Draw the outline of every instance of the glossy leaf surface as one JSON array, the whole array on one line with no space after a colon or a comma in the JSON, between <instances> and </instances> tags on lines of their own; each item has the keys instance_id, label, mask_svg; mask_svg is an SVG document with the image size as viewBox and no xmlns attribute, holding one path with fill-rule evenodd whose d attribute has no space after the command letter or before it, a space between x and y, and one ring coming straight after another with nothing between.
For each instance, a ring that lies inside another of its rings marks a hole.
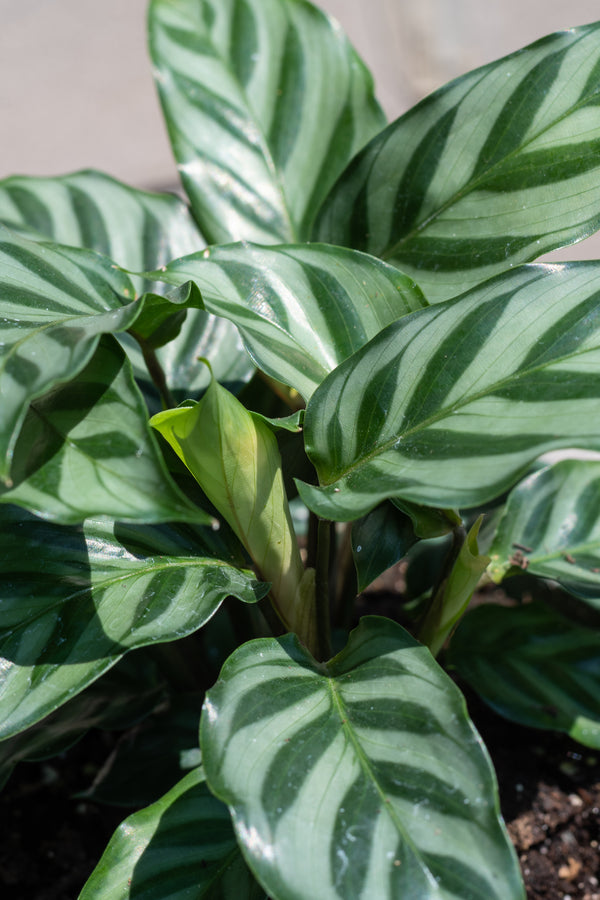
<instances>
[{"instance_id":1,"label":"glossy leaf surface","mask_svg":"<svg viewBox=\"0 0 600 900\"><path fill-rule=\"evenodd\" d=\"M535 472L514 488L509 497L489 552L492 561L487 570L498 583L510 570L514 573L523 568L535 575L558 581L570 592L600 608L600 460L566 459Z\"/></svg>"},{"instance_id":2,"label":"glossy leaf surface","mask_svg":"<svg viewBox=\"0 0 600 900\"><path fill-rule=\"evenodd\" d=\"M172 260L203 248L205 243L184 202L172 195L147 192L132 188L100 172L84 171L60 177L40 178L16 176L0 181L0 221L34 239L46 239L77 248L87 248L103 254L131 272L143 272L158 269ZM197 365L197 356L211 359L219 379L233 385L247 381L254 370L244 351L235 328L228 322L216 319L201 310L189 310L182 330L177 339L157 352L169 386L179 401L204 389L208 384L203 367ZM153 392L146 366L137 343L123 335L122 340L133 363L135 373L147 392ZM164 292L164 283L131 274L131 280L138 295L147 291Z\"/></svg>"},{"instance_id":3,"label":"glossy leaf surface","mask_svg":"<svg viewBox=\"0 0 600 900\"><path fill-rule=\"evenodd\" d=\"M597 416L600 387L600 263L585 263L560 266L528 266L512 271L452 301L411 314L389 326L361 350L335 370L316 391L307 407L304 426L307 451L317 470L322 488L299 484L302 497L317 514L334 519L354 519L387 497L398 497L430 506L466 508L491 500L512 485L536 457L549 450L565 447L600 448L600 421Z\"/></svg>"},{"instance_id":4,"label":"glossy leaf surface","mask_svg":"<svg viewBox=\"0 0 600 900\"><path fill-rule=\"evenodd\" d=\"M202 627L229 594L249 603L261 598L266 590L248 573L228 563L229 554L211 528L133 526L89 520L80 528L50 525L16 507L0 506L0 736L8 737L32 725L94 681L131 649L182 637Z\"/></svg>"},{"instance_id":5,"label":"glossy leaf surface","mask_svg":"<svg viewBox=\"0 0 600 900\"><path fill-rule=\"evenodd\" d=\"M0 321L0 479L10 484L10 465L15 442L29 403L58 384L76 375L90 361L102 333L126 330L135 321L140 309L133 303L134 291L130 280L105 258L81 252L78 264L54 249L26 240L0 227L0 296L2 300L2 317Z\"/></svg>"},{"instance_id":6,"label":"glossy leaf surface","mask_svg":"<svg viewBox=\"0 0 600 900\"><path fill-rule=\"evenodd\" d=\"M491 605L478 607L465 616L451 642L448 661L485 701L504 716L527 726L563 731L586 746L600 748L600 636L597 631L574 625L545 606L537 603L514 608Z\"/></svg>"},{"instance_id":7,"label":"glossy leaf surface","mask_svg":"<svg viewBox=\"0 0 600 900\"><path fill-rule=\"evenodd\" d=\"M155 68L155 77L175 156L194 214L210 244L245 239L267 244L307 239L315 213L330 187L357 150L386 123L373 97L371 78L338 26L310 4L293 0L153 0L150 6L150 49Z\"/></svg>"},{"instance_id":8,"label":"glossy leaf surface","mask_svg":"<svg viewBox=\"0 0 600 900\"><path fill-rule=\"evenodd\" d=\"M129 900L202 900L267 900L265 893L257 884L249 871L237 846L227 808L209 793L199 769L189 774L157 802L127 818L116 831L98 865L84 887L78 900Z\"/></svg>"},{"instance_id":9,"label":"glossy leaf surface","mask_svg":"<svg viewBox=\"0 0 600 900\"><path fill-rule=\"evenodd\" d=\"M206 309L233 322L239 329L251 354L261 369L276 379L293 387L307 400L329 372L387 325L408 313L426 306L422 293L413 281L394 268L364 254L323 245L266 247L239 244L214 248L175 262L153 276L180 285L189 280L195 283L201 292Z\"/></svg>"},{"instance_id":10,"label":"glossy leaf surface","mask_svg":"<svg viewBox=\"0 0 600 900\"><path fill-rule=\"evenodd\" d=\"M58 177L11 177L0 181L0 221L12 229L25 228L43 238L57 243L96 251L113 260L121 266L134 272L142 272L156 269L176 258L203 249L205 243L184 202L172 195L152 193L132 188L101 172L89 170ZM157 284L132 276L137 292L156 290Z\"/></svg>"},{"instance_id":11,"label":"glossy leaf surface","mask_svg":"<svg viewBox=\"0 0 600 900\"><path fill-rule=\"evenodd\" d=\"M211 789L231 807L236 832L249 864L270 895L278 900L327 900L414 898L421 900L490 900L521 900L524 896L515 855L501 824L493 772L486 753L466 713L462 696L424 648L397 625L375 617L363 620L345 649L326 666L317 664L292 636L251 642L240 647L228 660L215 687L209 691L200 723L204 769Z\"/></svg>"},{"instance_id":12,"label":"glossy leaf surface","mask_svg":"<svg viewBox=\"0 0 600 900\"><path fill-rule=\"evenodd\" d=\"M15 446L11 488L0 487L0 503L16 503L46 518L65 524L76 523L90 516L105 516L126 521L151 522L178 521L209 522L210 516L186 498L170 477L147 420L147 412L123 350L111 336L105 336L92 359L79 375L33 402L25 417Z\"/></svg>"},{"instance_id":13,"label":"glossy leaf surface","mask_svg":"<svg viewBox=\"0 0 600 900\"><path fill-rule=\"evenodd\" d=\"M514 54L462 76L431 95L377 136L350 165L327 199L312 239L354 247L393 262L417 280L431 303L447 299L516 264L535 259L543 253L584 238L600 227L600 124L597 113L600 84L600 23L558 32Z\"/></svg>"}]
</instances>

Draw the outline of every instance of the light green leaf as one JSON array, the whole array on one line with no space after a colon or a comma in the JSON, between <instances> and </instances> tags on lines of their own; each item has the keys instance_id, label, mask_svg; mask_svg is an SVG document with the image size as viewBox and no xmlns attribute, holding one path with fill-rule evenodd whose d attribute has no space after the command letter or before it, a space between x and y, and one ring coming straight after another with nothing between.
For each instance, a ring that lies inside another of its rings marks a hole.
<instances>
[{"instance_id":1,"label":"light green leaf","mask_svg":"<svg viewBox=\"0 0 600 900\"><path fill-rule=\"evenodd\" d=\"M151 276L179 285L191 280L200 290L206 309L233 322L238 327L253 358L261 369L279 381L292 386L307 400L329 372L373 337L385 326L410 312L423 308L427 305L418 285L394 268L366 255L342 248L322 245L264 247L238 244L226 247L216 247L175 262Z\"/></svg>"},{"instance_id":2,"label":"light green leaf","mask_svg":"<svg viewBox=\"0 0 600 900\"><path fill-rule=\"evenodd\" d=\"M281 459L275 436L263 418L252 414L232 395L213 379L200 403L158 413L149 423L162 434L198 482L211 502L231 527L248 552L261 577L271 585L271 595L279 613L287 627L303 635L312 629L314 599L312 573L304 568L295 536L284 486Z\"/></svg>"},{"instance_id":3,"label":"light green leaf","mask_svg":"<svg viewBox=\"0 0 600 900\"><path fill-rule=\"evenodd\" d=\"M79 896L81 900L162 900L268 900L249 871L237 846L226 807L209 793L199 769L189 774L157 802L127 818L115 833L100 861Z\"/></svg>"},{"instance_id":4,"label":"light green leaf","mask_svg":"<svg viewBox=\"0 0 600 900\"><path fill-rule=\"evenodd\" d=\"M560 31L512 55L460 77L427 98L377 136L350 165L327 198L312 239L354 247L393 262L418 281L431 303L456 295L498 273L592 234L600 225L600 120L597 113L600 88L600 23Z\"/></svg>"},{"instance_id":5,"label":"light green leaf","mask_svg":"<svg viewBox=\"0 0 600 900\"><path fill-rule=\"evenodd\" d=\"M509 719L531 727L563 731L584 745L600 749L600 633L574 625L542 604L532 603L521 607L509 608L492 605L478 607L467 614L452 639L447 661L491 707Z\"/></svg>"},{"instance_id":6,"label":"light green leaf","mask_svg":"<svg viewBox=\"0 0 600 900\"><path fill-rule=\"evenodd\" d=\"M147 412L124 352L111 335L101 341L91 361L75 378L34 401L25 416L13 454L12 487L0 486L0 503L16 503L46 518L65 524L77 523L90 516L107 516L125 521L152 522L175 521L210 522L210 516L186 498L172 480L147 420Z\"/></svg>"},{"instance_id":7,"label":"light green leaf","mask_svg":"<svg viewBox=\"0 0 600 900\"><path fill-rule=\"evenodd\" d=\"M49 758L65 751L80 739L90 728L97 727L116 729L130 727L150 714L156 705L166 698L165 683L159 677L155 666L150 659L143 657L143 651L125 658L88 688L39 723L13 737L0 741L0 788L4 786L14 767L21 761L37 761Z\"/></svg>"},{"instance_id":8,"label":"light green leaf","mask_svg":"<svg viewBox=\"0 0 600 900\"><path fill-rule=\"evenodd\" d=\"M236 832L249 864L269 894L278 900L329 900L415 898L422 900L520 900L524 897L517 861L501 822L493 770L482 743L467 716L463 697L427 651L394 622L374 617L363 619L344 651L326 665L317 664L292 636L254 641L240 647L228 660L216 685L208 693L201 721L201 744L207 781L214 793L230 806Z\"/></svg>"},{"instance_id":9,"label":"light green leaf","mask_svg":"<svg viewBox=\"0 0 600 900\"><path fill-rule=\"evenodd\" d=\"M315 213L329 189L354 154L386 123L373 97L371 77L337 25L309 3L294 0L153 0L149 8L150 49L155 68L155 77L176 159L194 214L210 244L246 239L262 243L307 240Z\"/></svg>"},{"instance_id":10,"label":"light green leaf","mask_svg":"<svg viewBox=\"0 0 600 900\"><path fill-rule=\"evenodd\" d=\"M600 394L600 263L582 263L557 266L526 266L505 274L456 299L409 315L391 325L339 367L318 388L307 407L304 429L307 452L318 472L321 488L299 483L302 498L318 515L339 520L358 518L388 496L439 507L469 508L497 497L522 476L532 461L546 451L566 447L600 449L600 420L597 413Z\"/></svg>"},{"instance_id":11,"label":"light green leaf","mask_svg":"<svg viewBox=\"0 0 600 900\"><path fill-rule=\"evenodd\" d=\"M566 459L536 471L515 487L509 496L489 551L491 561L488 572L498 584L507 573L525 569L532 574L558 581L565 589L600 609L600 460Z\"/></svg>"},{"instance_id":12,"label":"light green leaf","mask_svg":"<svg viewBox=\"0 0 600 900\"><path fill-rule=\"evenodd\" d=\"M201 628L229 594L250 603L264 596L267 587L256 582L251 574L228 563L229 555L212 530L185 526L145 527L90 520L76 529L47 523L15 507L3 506L0 510L0 738L9 737L39 721L99 677L130 650L150 644L175 640Z\"/></svg>"},{"instance_id":13,"label":"light green leaf","mask_svg":"<svg viewBox=\"0 0 600 900\"><path fill-rule=\"evenodd\" d=\"M419 638L430 650L434 657L438 654L451 631L465 612L476 588L490 560L488 556L479 553L477 537L483 520L482 514L465 535L448 576L437 589L419 633Z\"/></svg>"}]
</instances>

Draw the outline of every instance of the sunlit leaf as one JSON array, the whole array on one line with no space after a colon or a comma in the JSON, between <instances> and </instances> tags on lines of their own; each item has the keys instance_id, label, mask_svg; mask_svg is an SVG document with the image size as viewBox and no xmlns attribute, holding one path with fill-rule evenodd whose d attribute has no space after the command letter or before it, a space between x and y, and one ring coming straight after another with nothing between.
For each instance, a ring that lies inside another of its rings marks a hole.
<instances>
[{"instance_id":1,"label":"sunlit leaf","mask_svg":"<svg viewBox=\"0 0 600 900\"><path fill-rule=\"evenodd\" d=\"M340 366L318 388L307 407L304 429L307 452L318 472L321 488L300 484L301 496L317 514L334 519L354 519L389 496L438 507L465 508L489 501L514 484L536 457L547 451L567 447L600 449L600 420L598 416L600 351L600 263L581 263L562 266L526 266L505 274L458 298L411 314L391 325Z\"/></svg>"},{"instance_id":2,"label":"sunlit leaf","mask_svg":"<svg viewBox=\"0 0 600 900\"><path fill-rule=\"evenodd\" d=\"M600 23L561 31L509 56L464 75L429 96L377 136L349 166L326 201L312 239L354 247L393 262L418 281L431 303L452 297L494 275L593 233L600 225L600 120L597 113L600 88Z\"/></svg>"},{"instance_id":3,"label":"sunlit leaf","mask_svg":"<svg viewBox=\"0 0 600 900\"><path fill-rule=\"evenodd\" d=\"M468 716L462 696L426 650L397 625L380 618L363 619L345 650L326 665L316 663L293 636L255 641L243 645L228 660L215 687L208 692L200 726L203 762L209 786L231 809L236 832L248 862L269 894L279 900L340 900L351 897L414 898L421 900L521 900L524 896L516 857L500 821L493 769Z\"/></svg>"},{"instance_id":4,"label":"sunlit leaf","mask_svg":"<svg viewBox=\"0 0 600 900\"><path fill-rule=\"evenodd\" d=\"M371 77L337 25L312 5L294 0L153 0L150 6L150 49L155 68L155 77L176 159L194 214L210 244L244 239L266 244L307 239L315 213L328 190L357 150L386 123L373 97Z\"/></svg>"},{"instance_id":5,"label":"sunlit leaf","mask_svg":"<svg viewBox=\"0 0 600 900\"><path fill-rule=\"evenodd\" d=\"M253 358L261 369L279 381L290 385L307 399L329 372L373 337L385 326L410 312L423 308L427 304L418 286L398 270L364 254L342 248L319 245L266 247L238 244L213 248L175 262L154 275L172 284L182 285L189 279L200 289L206 310L228 319L238 327Z\"/></svg>"}]
</instances>

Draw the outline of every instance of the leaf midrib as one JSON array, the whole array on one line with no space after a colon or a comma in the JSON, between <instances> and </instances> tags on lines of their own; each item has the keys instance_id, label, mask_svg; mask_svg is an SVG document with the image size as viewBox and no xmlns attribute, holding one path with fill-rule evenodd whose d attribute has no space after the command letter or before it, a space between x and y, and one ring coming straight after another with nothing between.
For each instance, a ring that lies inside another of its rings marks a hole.
<instances>
[{"instance_id":1,"label":"leaf midrib","mask_svg":"<svg viewBox=\"0 0 600 900\"><path fill-rule=\"evenodd\" d=\"M363 749L353 729L349 724L349 716L344 707L336 682L332 677L328 675L327 680L330 689L333 709L338 713L341 725L354 750L356 758L364 774L379 796L382 810L385 810L392 821L398 833L402 835L404 843L409 846L417 863L426 876L428 881L432 882L431 887L435 884L435 877L423 859L420 851L412 839L409 832L403 824L393 805L383 790L376 776L370 761ZM437 896L441 897L439 886L435 885Z\"/></svg>"},{"instance_id":2,"label":"leaf midrib","mask_svg":"<svg viewBox=\"0 0 600 900\"><path fill-rule=\"evenodd\" d=\"M465 186L453 194L442 204L422 221L409 230L393 244L379 255L382 260L394 259L400 254L404 244L408 243L425 230L430 224L441 216L454 205L479 188L497 168L506 164L506 162L525 151L529 144L538 139L545 133L563 121L589 102L589 97L582 98L561 116L555 119L512 151L493 163ZM465 100L481 82L485 78L487 73L482 73L481 78L471 86L459 102L459 106L463 104ZM587 33L582 35L572 44L570 49L583 40L589 35Z\"/></svg>"},{"instance_id":3,"label":"leaf midrib","mask_svg":"<svg viewBox=\"0 0 600 900\"><path fill-rule=\"evenodd\" d=\"M321 486L327 486L333 484L393 448L397 443L417 433L425 431L432 425L447 418L455 412L480 399L495 393L498 389L517 381L522 377L527 377L533 374L591 352L597 352L600 347L594 346L560 357L555 358L546 363L519 371L515 378L514 372L471 395L467 399L461 398L451 405L430 416L403 432L398 432L384 442L375 446L372 451L361 457L346 467L338 470L330 480L321 482ZM553 402L547 400L542 402Z\"/></svg>"}]
</instances>

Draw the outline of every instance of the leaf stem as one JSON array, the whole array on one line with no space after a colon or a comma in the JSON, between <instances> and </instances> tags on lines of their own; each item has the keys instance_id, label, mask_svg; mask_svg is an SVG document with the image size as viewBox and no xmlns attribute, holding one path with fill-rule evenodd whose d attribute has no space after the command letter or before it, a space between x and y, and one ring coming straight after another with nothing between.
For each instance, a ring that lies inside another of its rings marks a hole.
<instances>
[{"instance_id":1,"label":"leaf stem","mask_svg":"<svg viewBox=\"0 0 600 900\"><path fill-rule=\"evenodd\" d=\"M328 520L318 519L315 588L316 621L317 629L317 653L319 661L324 662L332 656L330 616L329 575L332 522Z\"/></svg>"},{"instance_id":2,"label":"leaf stem","mask_svg":"<svg viewBox=\"0 0 600 900\"><path fill-rule=\"evenodd\" d=\"M154 349L144 339L136 338L140 346L145 363L151 378L160 395L164 409L171 409L178 406L168 386L164 372Z\"/></svg>"},{"instance_id":3,"label":"leaf stem","mask_svg":"<svg viewBox=\"0 0 600 900\"><path fill-rule=\"evenodd\" d=\"M432 600L419 630L418 639L427 646L431 648L432 642L438 631L443 615L446 588L453 568L467 537L467 529L461 524L455 526L452 531L452 541L447 553L432 596Z\"/></svg>"}]
</instances>

